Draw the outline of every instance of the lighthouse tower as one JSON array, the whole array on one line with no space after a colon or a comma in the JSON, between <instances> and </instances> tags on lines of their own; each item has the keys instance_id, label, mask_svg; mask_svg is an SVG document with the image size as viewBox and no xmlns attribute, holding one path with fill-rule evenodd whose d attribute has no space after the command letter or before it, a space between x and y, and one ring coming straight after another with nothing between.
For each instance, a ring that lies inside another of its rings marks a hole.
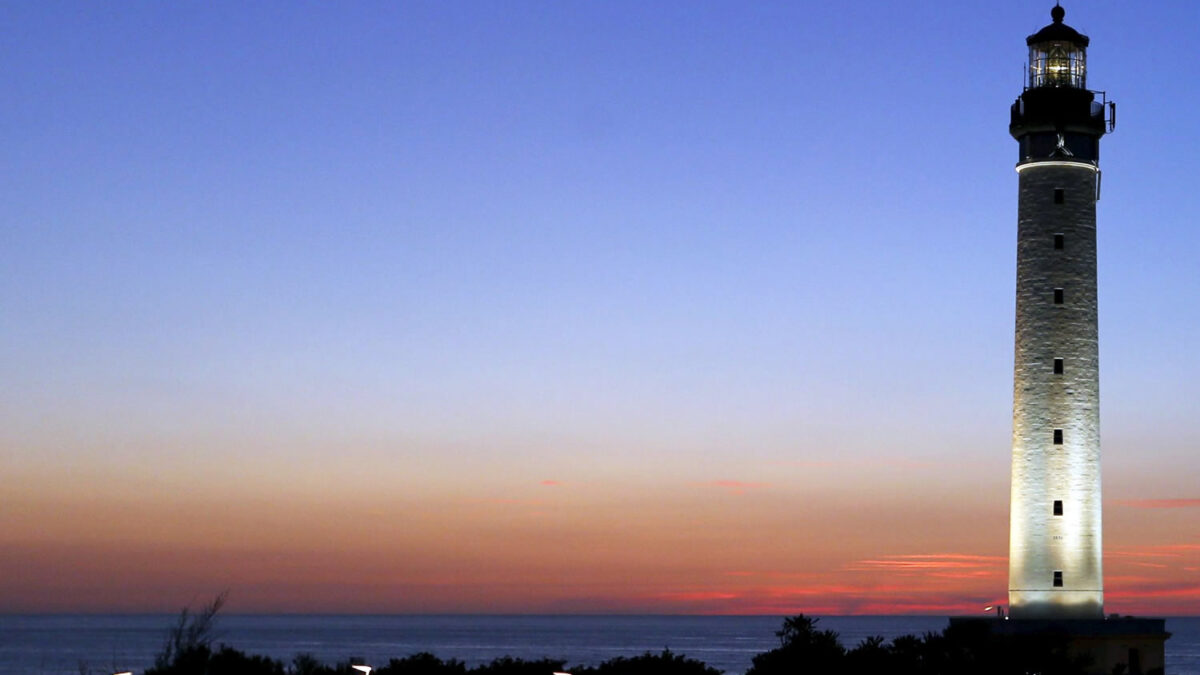
<instances>
[{"instance_id":1,"label":"lighthouse tower","mask_svg":"<svg viewBox=\"0 0 1200 675\"><path fill-rule=\"evenodd\" d=\"M1027 86L1012 106L1010 132L1020 145L1016 168L1019 178L1009 588L1009 620L953 617L950 625L967 625L1005 639L1005 646L1025 644L1036 650L1044 648L1046 637L1064 641L1068 654L1089 659L1088 675L1164 673L1166 632L1164 619L1105 616L1103 603L1097 297L1096 205L1100 192L1099 141L1112 128L1115 109L1102 92L1087 89L1086 52L1090 39L1063 23L1065 11L1057 5L1051 10L1052 23L1027 38L1029 57Z\"/></svg>"},{"instance_id":2,"label":"lighthouse tower","mask_svg":"<svg viewBox=\"0 0 1200 675\"><path fill-rule=\"evenodd\" d=\"M1103 618L1097 297L1096 206L1100 189L1099 140L1112 126L1115 106L1086 87L1086 51L1089 39L1064 23L1065 10L1057 5L1051 10L1052 23L1027 38L1029 57L1027 86L1012 107L1010 133L1019 143L1019 179L1016 309L1010 534L1009 611L1014 619L1096 619Z\"/></svg>"}]
</instances>

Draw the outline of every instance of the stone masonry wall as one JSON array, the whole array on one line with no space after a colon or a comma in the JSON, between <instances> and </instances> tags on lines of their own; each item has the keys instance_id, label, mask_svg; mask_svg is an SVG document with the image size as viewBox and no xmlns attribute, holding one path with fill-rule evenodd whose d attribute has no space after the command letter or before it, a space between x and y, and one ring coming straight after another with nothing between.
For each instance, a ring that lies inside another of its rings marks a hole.
<instances>
[{"instance_id":1,"label":"stone masonry wall","mask_svg":"<svg viewBox=\"0 0 1200 675\"><path fill-rule=\"evenodd\" d=\"M1088 166L1046 162L1021 168L1019 182L1016 338L1015 344L1010 555L1010 611L1014 617L1098 618L1103 616L1099 417L1095 172ZM1062 572L1063 587L1053 586L1055 571ZM1054 515L1054 501L1063 501L1062 515ZM1055 358L1063 359L1063 373L1055 373ZM1055 289L1062 289L1062 304L1055 303ZM1055 429L1062 432L1062 444L1055 444ZM1055 203L1055 190L1062 190L1062 203ZM1062 249L1055 248L1055 235L1062 236Z\"/></svg>"}]
</instances>

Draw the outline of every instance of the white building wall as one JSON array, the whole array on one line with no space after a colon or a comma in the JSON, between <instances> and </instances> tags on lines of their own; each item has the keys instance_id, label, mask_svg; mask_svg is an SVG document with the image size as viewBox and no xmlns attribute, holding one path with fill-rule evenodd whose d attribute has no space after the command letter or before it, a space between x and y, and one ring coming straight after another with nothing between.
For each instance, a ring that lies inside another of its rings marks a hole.
<instances>
[{"instance_id":1,"label":"white building wall","mask_svg":"<svg viewBox=\"0 0 1200 675\"><path fill-rule=\"evenodd\" d=\"M1089 164L1047 161L1019 167L1018 243L1009 589L1010 614L1016 618L1103 618L1099 415L1095 171ZM1063 501L1063 516L1054 516L1054 501ZM1054 373L1055 358L1063 358L1063 374ZM1054 571L1062 571L1062 587L1054 587ZM1054 289L1062 289L1063 304L1054 303ZM1062 430L1062 445L1054 444L1054 430ZM1055 235L1063 236L1063 249L1055 249ZM1055 203L1055 189L1062 189L1063 203Z\"/></svg>"}]
</instances>

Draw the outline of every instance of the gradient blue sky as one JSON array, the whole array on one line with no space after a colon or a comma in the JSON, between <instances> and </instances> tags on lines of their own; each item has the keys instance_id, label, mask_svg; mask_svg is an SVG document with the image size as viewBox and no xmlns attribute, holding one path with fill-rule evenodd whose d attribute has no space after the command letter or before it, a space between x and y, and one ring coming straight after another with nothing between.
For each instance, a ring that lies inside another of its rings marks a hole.
<instances>
[{"instance_id":1,"label":"gradient blue sky","mask_svg":"<svg viewBox=\"0 0 1200 675\"><path fill-rule=\"evenodd\" d=\"M812 572L831 588L840 571L889 555L1005 555L1017 185L1007 107L1021 91L1026 37L1049 21L1047 1L1006 3L244 2L5 3L0 9L0 144L0 449L6 477L0 491L0 610L173 609L199 594L232 586L234 608L372 611L786 611L713 579L747 571L736 555L680 576L680 550L697 559L735 545L715 533L758 532L740 545L747 560L781 540L805 543L756 573ZM1200 252L1198 4L1180 1L1145 4L1113 1L1068 3L1067 22L1092 37L1088 84L1119 102L1117 132L1102 142L1103 198L1099 205L1103 438L1109 550L1200 545L1200 369L1196 264ZM247 559L284 559L327 548L330 575L376 591L358 596L285 570L247 574ZM676 532L657 557L605 559L586 569L550 554L567 533L589 536L580 551L658 542ZM1200 613L1196 549L1158 581L1192 593L1176 610ZM511 546L535 551L561 586L511 581L532 568ZM558 518L554 527L487 520L507 505ZM162 566L192 551L227 556L174 578ZM644 573L665 591L626 597L614 580ZM859 611L831 589L807 607ZM980 586L939 602L970 608L990 591ZM436 532L482 542L466 553ZM751 510L705 497L760 499ZM706 606L670 603L705 594ZM130 551L121 565L94 562ZM986 579L1003 596L1001 573Z\"/></svg>"}]
</instances>

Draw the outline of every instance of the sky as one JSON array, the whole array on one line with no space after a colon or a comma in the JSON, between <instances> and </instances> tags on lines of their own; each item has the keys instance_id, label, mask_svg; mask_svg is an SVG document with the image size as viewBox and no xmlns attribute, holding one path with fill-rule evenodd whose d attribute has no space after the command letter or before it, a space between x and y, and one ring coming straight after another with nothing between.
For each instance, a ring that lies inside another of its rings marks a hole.
<instances>
[{"instance_id":1,"label":"sky","mask_svg":"<svg viewBox=\"0 0 1200 675\"><path fill-rule=\"evenodd\" d=\"M229 612L973 614L1006 597L1018 146L1007 133L1009 106L1022 89L1027 36L1049 22L1050 3L744 2L206 2L0 3L0 146L0 612L170 612L229 590ZM1200 256L1198 4L1181 0L1144 4L1102 0L1067 3L1066 22L1090 36L1088 85L1118 102L1116 132L1102 141L1103 196L1098 206L1106 611L1164 615L1200 614L1200 322L1195 262Z\"/></svg>"}]
</instances>

